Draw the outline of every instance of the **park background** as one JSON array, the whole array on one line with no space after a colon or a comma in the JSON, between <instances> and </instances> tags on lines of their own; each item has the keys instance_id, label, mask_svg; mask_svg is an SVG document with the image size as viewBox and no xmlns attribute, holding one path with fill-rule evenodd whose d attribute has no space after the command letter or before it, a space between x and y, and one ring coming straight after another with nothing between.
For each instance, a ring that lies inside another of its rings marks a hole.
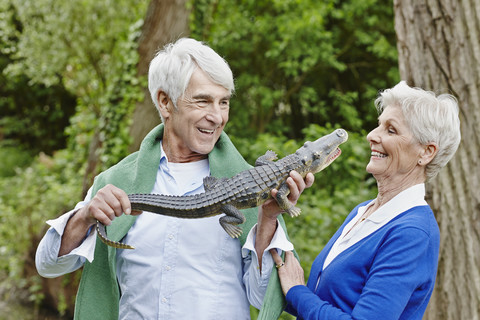
<instances>
[{"instance_id":1,"label":"park background","mask_svg":"<svg viewBox=\"0 0 480 320\"><path fill-rule=\"evenodd\" d=\"M71 1L45 0L0 0L0 253L0 319L71 319L80 272L53 279L43 279L36 272L34 264L35 250L47 227L45 221L70 210L83 197L97 174L137 149L144 135L160 121L147 91L146 76L149 61L164 44L186 36L206 42L229 62L235 76L236 92L231 102L230 120L225 130L243 155L251 164L269 148L281 157L293 152L307 140L313 140L341 126L349 132L349 141L342 146L342 156L317 176L314 186L304 192L299 202L303 214L295 219L284 217L307 277L313 260L355 204L376 196L376 182L365 170L370 152L365 136L378 122L373 102L379 91L393 86L401 80L435 92L450 92L459 100L463 139L455 158L427 187L427 199L436 214L442 238L437 284L424 319L479 319L480 311L480 134L478 127L480 112L480 0L150 0L93 0ZM285 312L281 319L292 319ZM258 312L252 309L252 319Z\"/></svg>"}]
</instances>

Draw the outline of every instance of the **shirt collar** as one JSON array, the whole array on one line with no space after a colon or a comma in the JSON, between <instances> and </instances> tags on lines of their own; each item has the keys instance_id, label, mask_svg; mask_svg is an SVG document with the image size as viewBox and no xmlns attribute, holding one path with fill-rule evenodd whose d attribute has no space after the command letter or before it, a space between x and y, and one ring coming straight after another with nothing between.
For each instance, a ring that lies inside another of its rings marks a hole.
<instances>
[{"instance_id":1,"label":"shirt collar","mask_svg":"<svg viewBox=\"0 0 480 320\"><path fill-rule=\"evenodd\" d=\"M424 198L425 198L425 184L421 183L413 186L401 192L385 204L376 210L368 219L369 220L376 223L380 223L386 219L392 219L401 213L406 211L414 207L419 206L428 205ZM375 198L369 205L374 203L376 200Z\"/></svg>"},{"instance_id":2,"label":"shirt collar","mask_svg":"<svg viewBox=\"0 0 480 320\"><path fill-rule=\"evenodd\" d=\"M159 169L170 174L169 161L167 156L163 148L163 145L161 140L160 143L160 156Z\"/></svg>"}]
</instances>

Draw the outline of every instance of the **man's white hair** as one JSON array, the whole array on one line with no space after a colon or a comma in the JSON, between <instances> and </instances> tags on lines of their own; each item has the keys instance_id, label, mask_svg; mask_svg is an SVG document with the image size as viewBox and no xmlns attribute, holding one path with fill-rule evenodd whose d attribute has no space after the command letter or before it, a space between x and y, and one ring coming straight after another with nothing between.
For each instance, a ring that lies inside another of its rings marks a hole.
<instances>
[{"instance_id":1,"label":"man's white hair","mask_svg":"<svg viewBox=\"0 0 480 320\"><path fill-rule=\"evenodd\" d=\"M213 82L222 86L228 90L232 95L234 91L234 82L232 72L227 62L211 48L202 42L189 38L182 38L173 43L166 45L162 50L158 52L150 63L148 78L148 86L152 100L159 111L159 105L157 100L159 91L165 92L176 107L178 98L182 97L188 85L191 77L196 68L200 68L211 78Z\"/></svg>"}]
</instances>

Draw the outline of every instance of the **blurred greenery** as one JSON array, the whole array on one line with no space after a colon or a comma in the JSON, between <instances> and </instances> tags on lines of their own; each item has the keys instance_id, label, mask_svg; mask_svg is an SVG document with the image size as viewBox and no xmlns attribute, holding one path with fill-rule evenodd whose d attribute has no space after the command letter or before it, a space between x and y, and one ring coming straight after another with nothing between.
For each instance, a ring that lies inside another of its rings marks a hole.
<instances>
[{"instance_id":1,"label":"blurred greenery","mask_svg":"<svg viewBox=\"0 0 480 320\"><path fill-rule=\"evenodd\" d=\"M207 43L228 60L235 75L236 89L226 130L240 151L251 164L269 148L282 156L292 153L307 140L314 140L340 126L349 132L349 140L342 147L342 156L317 176L314 186L306 190L298 202L303 214L295 219L284 217L307 276L312 262L352 208L360 202L375 196L376 182L364 171L370 151L364 135L377 123L373 102L378 90L393 86L398 80L396 42L393 24L393 2L376 0L189 0L191 36ZM38 276L26 273L26 257L33 254L39 240L45 231L45 221L71 209L80 200L93 176L123 158L131 141L129 130L135 103L143 98L144 78L137 77L138 41L148 5L147 0L86 0L73 2L48 0L0 0L0 108L1 112L0 127L0 237L0 274L7 274L12 285L30 289L30 299L38 305L44 300L44 291ZM56 307L62 314L68 314L69 302L61 296ZM283 319L292 318L284 313Z\"/></svg>"}]
</instances>

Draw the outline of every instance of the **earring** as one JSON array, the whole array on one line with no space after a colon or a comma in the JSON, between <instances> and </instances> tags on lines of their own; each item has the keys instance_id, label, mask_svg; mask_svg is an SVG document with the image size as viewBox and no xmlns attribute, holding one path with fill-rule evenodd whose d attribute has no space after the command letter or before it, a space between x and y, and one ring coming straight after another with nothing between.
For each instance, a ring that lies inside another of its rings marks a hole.
<instances>
[{"instance_id":1,"label":"earring","mask_svg":"<svg viewBox=\"0 0 480 320\"><path fill-rule=\"evenodd\" d=\"M420 160L419 159L418 164L422 164L422 161Z\"/></svg>"}]
</instances>

